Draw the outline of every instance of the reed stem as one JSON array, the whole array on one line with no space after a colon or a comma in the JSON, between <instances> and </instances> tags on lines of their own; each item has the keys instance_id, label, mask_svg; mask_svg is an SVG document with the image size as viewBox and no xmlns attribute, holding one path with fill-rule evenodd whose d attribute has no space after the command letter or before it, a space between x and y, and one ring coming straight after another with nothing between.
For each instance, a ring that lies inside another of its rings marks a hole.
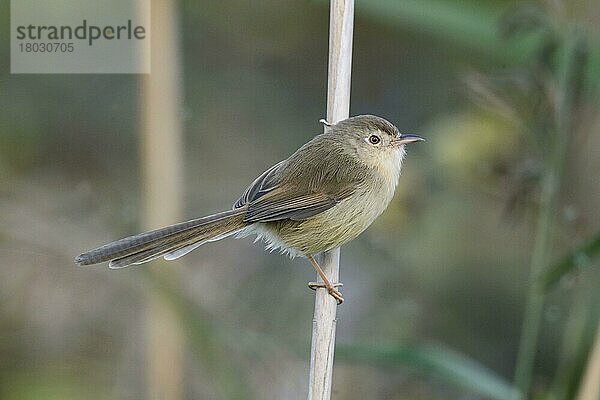
<instances>
[{"instance_id":1,"label":"reed stem","mask_svg":"<svg viewBox=\"0 0 600 400\"><path fill-rule=\"evenodd\" d=\"M544 286L541 279L545 268L549 261L550 241L554 217L557 213L556 206L563 173L567 150L568 139L570 135L571 120L573 109L573 75L575 55L578 43L577 36L573 32L566 40L564 51L561 56L559 73L555 96L554 111L555 127L551 143L550 153L546 163L545 171L542 182L542 189L535 242L530 265L530 281L515 373L515 385L521 395L515 395L515 399L527 398L530 390L533 373L536 348L542 319L545 296Z\"/></svg>"},{"instance_id":2,"label":"reed stem","mask_svg":"<svg viewBox=\"0 0 600 400\"><path fill-rule=\"evenodd\" d=\"M354 8L354 0L332 0L330 4L330 17L328 81L327 121L332 124L349 117L352 47ZM330 400L331 394L335 343L337 302L324 288L316 289L311 348L308 400ZM327 277L334 283L339 281L339 267L340 249L336 248L321 255L320 264ZM317 281L322 282L321 278L317 275Z\"/></svg>"}]
</instances>

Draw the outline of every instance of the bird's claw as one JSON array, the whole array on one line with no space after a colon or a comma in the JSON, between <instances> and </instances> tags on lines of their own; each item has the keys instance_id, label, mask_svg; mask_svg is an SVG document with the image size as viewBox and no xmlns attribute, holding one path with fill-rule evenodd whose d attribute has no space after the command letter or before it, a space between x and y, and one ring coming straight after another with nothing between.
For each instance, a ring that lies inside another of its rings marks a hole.
<instances>
[{"instance_id":1,"label":"bird's claw","mask_svg":"<svg viewBox=\"0 0 600 400\"><path fill-rule=\"evenodd\" d=\"M308 282L308 284L307 284L310 289L315 290L318 288L327 288L327 286L325 283L319 282ZM343 283L339 282L340 283L334 283L330 285L334 288L340 287L343 287Z\"/></svg>"},{"instance_id":2,"label":"bird's claw","mask_svg":"<svg viewBox=\"0 0 600 400\"><path fill-rule=\"evenodd\" d=\"M341 294L336 288L338 287L342 287L343 283L339 282L328 285L324 283L320 282L309 282L308 287L313 290L315 290L319 288L323 288L327 289L328 293L335 299L338 305L340 305L345 301Z\"/></svg>"}]
</instances>

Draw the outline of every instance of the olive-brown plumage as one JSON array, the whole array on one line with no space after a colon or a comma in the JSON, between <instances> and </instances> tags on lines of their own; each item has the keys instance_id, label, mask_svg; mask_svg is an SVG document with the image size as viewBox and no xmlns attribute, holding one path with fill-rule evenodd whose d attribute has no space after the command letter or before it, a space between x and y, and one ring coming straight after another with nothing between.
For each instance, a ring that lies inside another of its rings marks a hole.
<instances>
[{"instance_id":1,"label":"olive-brown plumage","mask_svg":"<svg viewBox=\"0 0 600 400\"><path fill-rule=\"evenodd\" d=\"M236 202L231 210L125 238L79 255L75 260L80 266L109 261L112 269L146 262L161 256L168 260L180 257L205 243L233 235L240 237L255 234L266 242L268 249L277 249L291 256L306 256L317 269L313 255L345 244L360 234L385 210L392 198L399 179L405 151L405 144L422 140L418 135L400 134L397 128L383 118L369 115L350 117L331 126L326 133L317 135L288 158L273 166L258 177ZM334 287L324 278L326 289L341 302L342 298Z\"/></svg>"}]
</instances>

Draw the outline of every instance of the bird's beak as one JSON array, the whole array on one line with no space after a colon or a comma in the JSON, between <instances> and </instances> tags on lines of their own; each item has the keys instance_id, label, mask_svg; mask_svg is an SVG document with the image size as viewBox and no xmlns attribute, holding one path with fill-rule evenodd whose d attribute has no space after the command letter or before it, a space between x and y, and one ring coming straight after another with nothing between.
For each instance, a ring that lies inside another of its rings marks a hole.
<instances>
[{"instance_id":1,"label":"bird's beak","mask_svg":"<svg viewBox=\"0 0 600 400\"><path fill-rule=\"evenodd\" d=\"M399 145L407 144L420 141L425 141L425 139L424 138L420 136L415 134L406 133L404 134L399 134L395 140L394 138L394 144Z\"/></svg>"}]
</instances>

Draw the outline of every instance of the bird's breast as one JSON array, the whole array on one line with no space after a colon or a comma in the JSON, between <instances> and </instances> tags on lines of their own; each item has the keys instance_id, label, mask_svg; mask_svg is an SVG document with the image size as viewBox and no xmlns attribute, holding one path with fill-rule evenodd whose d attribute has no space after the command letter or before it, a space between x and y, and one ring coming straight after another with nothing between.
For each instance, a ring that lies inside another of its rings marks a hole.
<instances>
[{"instance_id":1,"label":"bird's breast","mask_svg":"<svg viewBox=\"0 0 600 400\"><path fill-rule=\"evenodd\" d=\"M302 221L285 220L255 225L252 230L262 239L266 241L268 249L279 249L293 257L300 255L314 254L340 246L352 240L369 227L374 220L387 208L394 194L397 181L394 177L379 176L378 178L360 185L351 196L343 200L328 210Z\"/></svg>"}]
</instances>

